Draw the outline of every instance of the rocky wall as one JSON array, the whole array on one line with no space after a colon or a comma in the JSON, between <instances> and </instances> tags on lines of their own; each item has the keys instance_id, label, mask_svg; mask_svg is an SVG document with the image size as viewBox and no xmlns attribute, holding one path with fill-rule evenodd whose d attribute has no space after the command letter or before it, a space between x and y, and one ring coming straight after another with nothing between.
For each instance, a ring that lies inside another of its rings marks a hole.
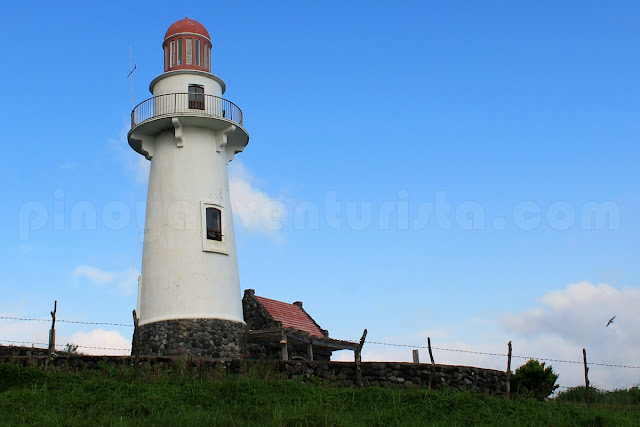
<instances>
[{"instance_id":1,"label":"rocky wall","mask_svg":"<svg viewBox=\"0 0 640 427\"><path fill-rule=\"evenodd\" d=\"M383 362L362 362L361 367L364 387L374 386L387 387L427 387L431 384L432 389L450 388L460 390L470 390L494 396L507 396L507 377L505 372L494 370L463 366ZM354 362L308 362L294 361L284 362L278 361L281 370L285 370L290 378L302 376L311 376L323 378L343 386L357 385L357 374Z\"/></svg>"},{"instance_id":2,"label":"rocky wall","mask_svg":"<svg viewBox=\"0 0 640 427\"><path fill-rule=\"evenodd\" d=\"M251 325L251 330L261 330L265 329L278 328L282 326L280 322L275 321L272 316L268 313L255 297L255 293L253 289L246 289L242 300L243 310L243 316L246 323Z\"/></svg>"},{"instance_id":3,"label":"rocky wall","mask_svg":"<svg viewBox=\"0 0 640 427\"><path fill-rule=\"evenodd\" d=\"M237 358L242 352L242 340L245 327L243 323L217 319L176 319L145 324L139 327L140 339L140 354L148 356L194 356L214 358Z\"/></svg>"},{"instance_id":4,"label":"rocky wall","mask_svg":"<svg viewBox=\"0 0 640 427\"><path fill-rule=\"evenodd\" d=\"M507 396L507 377L505 372L481 368L461 366L384 362L363 362L361 366L364 386L420 388L428 388L431 381L431 388L435 390L446 388L461 390L470 390L493 396ZM280 375L286 378L319 378L340 386L357 386L357 374L354 362L288 361L255 361L238 359L226 360L218 360L198 358L156 357L141 357L141 369L161 369L180 363L193 369L214 369L231 374L239 374L253 370ZM49 365L65 370L78 371L110 367L132 367L133 359L127 356L100 356L69 355L54 357L49 361ZM10 361L24 365L43 367L47 360L47 356L24 356L26 352L32 353L34 349L19 351L14 348L11 355L0 347L0 361Z\"/></svg>"}]
</instances>

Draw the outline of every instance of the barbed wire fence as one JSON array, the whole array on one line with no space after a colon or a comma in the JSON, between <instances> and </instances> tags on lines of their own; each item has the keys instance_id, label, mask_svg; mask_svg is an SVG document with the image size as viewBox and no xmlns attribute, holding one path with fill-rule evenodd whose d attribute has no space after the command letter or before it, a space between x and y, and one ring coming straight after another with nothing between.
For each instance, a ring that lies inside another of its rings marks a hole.
<instances>
[{"instance_id":1,"label":"barbed wire fence","mask_svg":"<svg viewBox=\"0 0 640 427\"><path fill-rule=\"evenodd\" d=\"M402 344L377 341L368 341L366 344L391 347L418 349L427 349L433 361L432 350L505 358L509 359L506 366L511 367L511 358L530 360L532 359L547 362L562 363L566 364L583 365L585 370L585 388L589 389L588 371L590 366L627 369L640 369L640 366L606 362L586 362L586 349L583 349L584 359L580 361L530 355L512 355L510 349L508 353L502 353L432 346L428 338L428 345ZM49 342L40 342L4 339L0 336L0 346L6 343L12 346L26 346L48 346L49 352L57 350L62 351L69 350L70 345L81 349L122 351L131 351L130 347L126 348L95 346L90 346L71 343L60 345L55 345L55 332L51 333L54 329L55 322L80 325L103 326L112 326L134 328L134 324L114 322L101 322L60 319L55 319L57 306L51 313L53 319L11 316L0 316L0 321L29 322L52 322ZM563 389L569 389L574 387L559 385ZM417 358L414 351L414 362L418 362ZM343 340L355 343L355 341Z\"/></svg>"},{"instance_id":2,"label":"barbed wire fence","mask_svg":"<svg viewBox=\"0 0 640 427\"><path fill-rule=\"evenodd\" d=\"M94 322L80 321L70 320L56 319L57 322L64 323L78 324L95 325L105 325L116 326L133 327L133 324L118 323L108 322ZM49 322L51 319L26 318L15 317L7 316L0 316L0 320L11 320L26 321Z\"/></svg>"},{"instance_id":3,"label":"barbed wire fence","mask_svg":"<svg viewBox=\"0 0 640 427\"><path fill-rule=\"evenodd\" d=\"M56 351L67 351L73 348L78 348L92 350L131 351L130 348L107 347L95 346L90 346L72 343L68 343L61 345L55 343L55 322L80 325L130 327L135 327L131 324L111 322L99 322L59 319L56 318L57 312L57 300L54 304L54 309L51 313L51 319L27 317L7 316L0 316L0 320L24 322L53 322L49 333L49 342L39 342L31 341L11 340L0 337L0 345L7 343L16 346L22 346L27 345L33 347L41 345L46 347L49 357Z\"/></svg>"},{"instance_id":4,"label":"barbed wire fence","mask_svg":"<svg viewBox=\"0 0 640 427\"><path fill-rule=\"evenodd\" d=\"M507 353L498 353L448 348L431 346L431 349L444 351L465 353L481 355L497 356L502 357L507 357ZM516 355L511 355L512 358L526 359L528 360L533 359L552 362L583 365L583 361L565 360L538 356ZM621 368L636 369L640 369L640 366L598 362L589 362L588 365ZM369 341L368 344L380 345L396 347L417 348L428 349L428 346L401 344Z\"/></svg>"},{"instance_id":5,"label":"barbed wire fence","mask_svg":"<svg viewBox=\"0 0 640 427\"><path fill-rule=\"evenodd\" d=\"M41 342L22 341L12 340L0 339L0 343L23 344L27 344L33 346L38 345L42 345L47 346L49 343ZM96 349L107 350L128 351L131 349L129 348L101 347L95 346L87 346L74 344L72 345L79 348ZM67 344L63 345L56 345L55 347L63 352L67 348Z\"/></svg>"}]
</instances>

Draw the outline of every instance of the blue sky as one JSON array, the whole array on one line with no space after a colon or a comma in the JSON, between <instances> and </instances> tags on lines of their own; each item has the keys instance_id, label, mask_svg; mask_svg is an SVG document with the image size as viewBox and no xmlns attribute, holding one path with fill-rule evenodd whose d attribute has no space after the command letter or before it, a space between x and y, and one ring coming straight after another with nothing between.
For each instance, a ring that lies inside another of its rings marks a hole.
<instances>
[{"instance_id":1,"label":"blue sky","mask_svg":"<svg viewBox=\"0 0 640 427\"><path fill-rule=\"evenodd\" d=\"M2 79L5 154L0 169L3 182L0 258L1 315L46 318L55 298L59 301L59 318L129 323L136 299L135 277L139 273L146 187L145 164L126 144L131 101L129 47L133 47L136 104L150 97L147 84L162 71L162 38L169 25L187 14L207 27L213 39L213 72L227 82L226 97L242 108L251 143L231 164L232 196L240 207L256 200L257 212L239 209L235 221L242 288L270 298L305 302L305 308L336 338L357 339L366 326L370 340L423 346L427 335L439 346L502 353L512 339L515 353L580 360L582 346L598 361L633 364L640 345L638 241L640 237L639 147L639 5L635 2L322 2L191 2L186 6L173 2L113 2L20 2L4 6L2 28L4 43ZM60 325L62 339L125 345L132 331L126 328ZM0 339L45 340L44 324L0 321ZM593 369L592 374L602 387L629 385L640 381L640 370ZM506 361L442 351L436 358L446 363L468 363L503 369ZM410 349L367 345L364 358L410 360ZM569 365L554 365L566 386L580 382L580 370ZM95 226L74 221L73 208L95 209ZM607 222L591 222L590 209L613 215ZM616 313L617 322L605 330L604 323ZM319 215L304 222L305 208Z\"/></svg>"}]
</instances>

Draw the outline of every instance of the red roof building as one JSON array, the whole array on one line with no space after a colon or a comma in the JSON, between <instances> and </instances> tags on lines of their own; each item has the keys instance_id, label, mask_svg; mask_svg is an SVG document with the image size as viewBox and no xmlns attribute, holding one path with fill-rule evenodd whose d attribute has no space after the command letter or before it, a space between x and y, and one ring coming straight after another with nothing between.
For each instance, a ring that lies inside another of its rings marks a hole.
<instances>
[{"instance_id":1,"label":"red roof building","mask_svg":"<svg viewBox=\"0 0 640 427\"><path fill-rule=\"evenodd\" d=\"M292 304L271 299L259 296L256 296L257 299L276 322L279 322L283 328L293 328L307 333L314 336L321 337L325 337L320 328L316 323L302 308L302 303L298 302Z\"/></svg>"},{"instance_id":2,"label":"red roof building","mask_svg":"<svg viewBox=\"0 0 640 427\"><path fill-rule=\"evenodd\" d=\"M256 358L279 359L329 360L333 351L347 349L352 350L356 349L356 344L348 341L337 340L330 338L327 330L322 329L308 313L304 310L300 301L288 303L256 295L254 290L248 288L245 292L243 299L243 308L244 318L247 325L249 344L249 357Z\"/></svg>"}]
</instances>

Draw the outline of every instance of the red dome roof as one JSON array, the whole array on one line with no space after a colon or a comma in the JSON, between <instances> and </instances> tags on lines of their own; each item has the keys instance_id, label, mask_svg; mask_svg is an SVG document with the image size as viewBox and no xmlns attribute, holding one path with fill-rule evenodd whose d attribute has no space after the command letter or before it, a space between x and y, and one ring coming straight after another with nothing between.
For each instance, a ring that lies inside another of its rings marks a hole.
<instances>
[{"instance_id":1,"label":"red dome roof","mask_svg":"<svg viewBox=\"0 0 640 427\"><path fill-rule=\"evenodd\" d=\"M210 41L210 36L208 32L204 26L197 21L188 18L184 18L172 24L168 29L165 35L165 40L168 38L177 34L186 33L192 33L204 36Z\"/></svg>"}]
</instances>

